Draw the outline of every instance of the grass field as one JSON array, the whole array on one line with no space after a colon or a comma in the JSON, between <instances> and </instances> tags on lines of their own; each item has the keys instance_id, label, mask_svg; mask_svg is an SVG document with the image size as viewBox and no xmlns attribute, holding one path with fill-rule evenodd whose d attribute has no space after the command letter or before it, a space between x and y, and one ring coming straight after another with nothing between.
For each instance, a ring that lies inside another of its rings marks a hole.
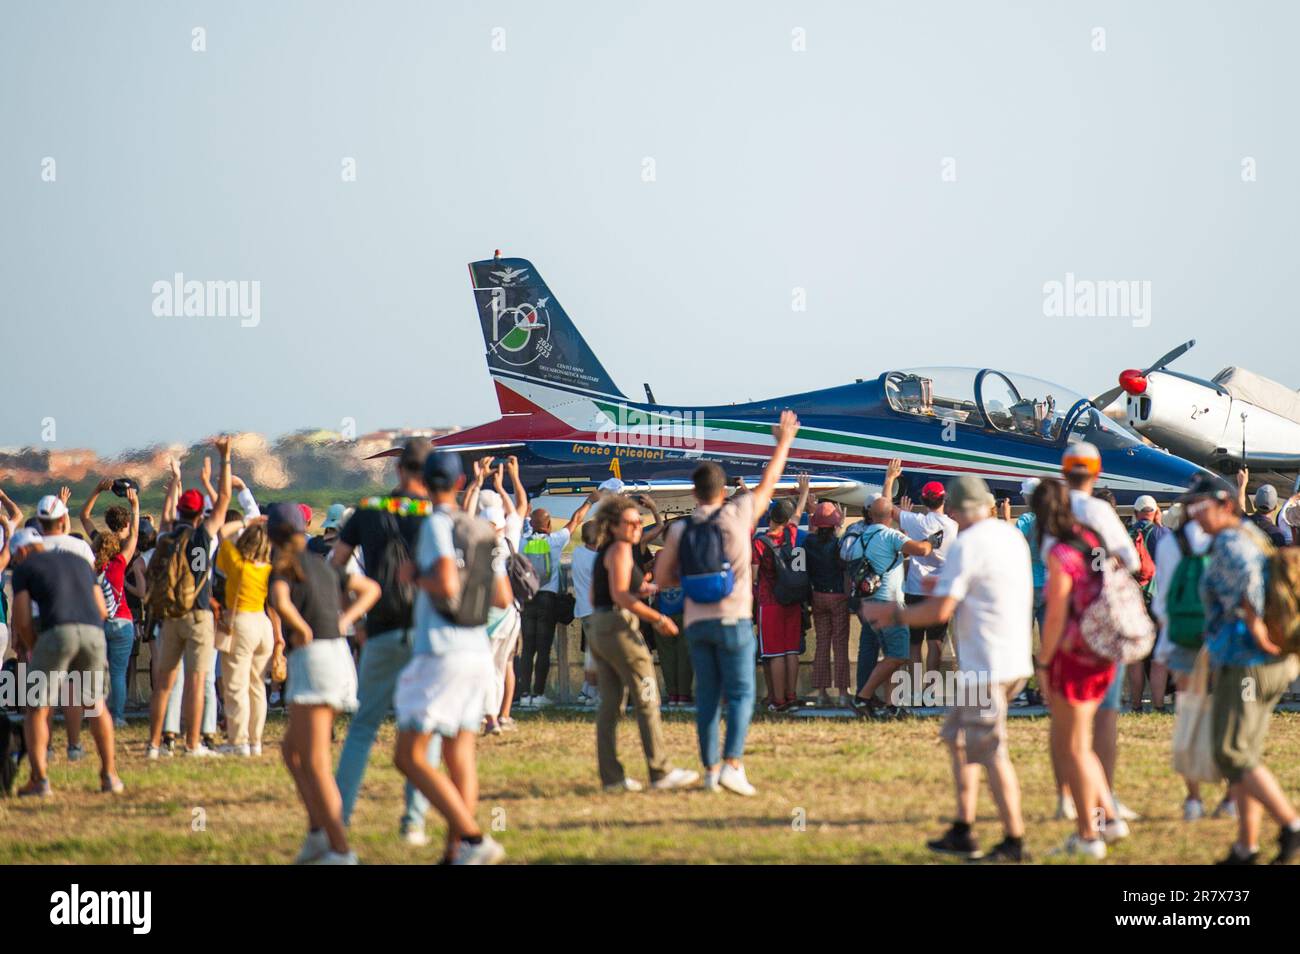
<instances>
[{"instance_id":1,"label":"grass field","mask_svg":"<svg viewBox=\"0 0 1300 954\"><path fill-rule=\"evenodd\" d=\"M760 795L751 799L700 791L605 795L596 783L592 716L582 713L523 714L519 732L481 740L482 824L495 826L514 863L924 863L933 861L923 841L939 833L952 810L947 759L935 736L939 723L933 719L881 724L843 720L758 718L750 733L745 763ZM137 720L119 737L120 771L128 791L118 798L97 794L95 758L69 765L62 753L62 729L56 730L57 755L50 768L55 797L41 802L0 801L0 863L285 863L301 844L305 817L273 743L260 760L144 760L145 725ZM1111 863L1206 864L1218 858L1233 839L1231 820L1181 822L1181 786L1168 765L1172 717L1124 715L1121 719L1120 793L1143 816L1130 839L1110 852ZM430 817L431 846L413 849L395 838L401 795L400 777L391 764L392 723L380 735L353 824L354 847L364 863L424 863L437 860L441 823ZM1068 835L1070 824L1051 820L1054 806L1045 719L1011 719L1012 752L1024 786L1028 849L1039 862ZM1300 714L1276 715L1267 757L1288 792L1300 795ZM694 725L689 713L666 715L666 736L677 765L695 766ZM633 721L624 720L619 743L630 775L646 778ZM977 831L986 847L1001 836L985 789ZM267 727L268 744L277 741L285 723L275 716ZM1216 785L1205 801L1216 803L1223 787ZM1276 834L1266 821L1266 844Z\"/></svg>"}]
</instances>

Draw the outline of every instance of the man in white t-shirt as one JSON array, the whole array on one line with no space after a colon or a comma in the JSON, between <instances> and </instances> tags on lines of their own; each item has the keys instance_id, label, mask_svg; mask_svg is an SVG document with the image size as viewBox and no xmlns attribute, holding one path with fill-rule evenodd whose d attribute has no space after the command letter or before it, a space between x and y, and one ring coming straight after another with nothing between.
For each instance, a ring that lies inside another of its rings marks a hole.
<instances>
[{"instance_id":1,"label":"man in white t-shirt","mask_svg":"<svg viewBox=\"0 0 1300 954\"><path fill-rule=\"evenodd\" d=\"M920 488L920 499L926 510L918 513L905 507L893 507L893 517L904 534L915 541L939 539L928 555L910 557L903 587L904 605L913 605L922 601L926 594L925 581L942 568L958 531L956 523L945 512L945 487L940 481L929 481ZM911 628L909 638L913 668L919 673L924 661L924 670L939 671L947 624L934 626ZM881 495L888 500L893 500L894 481L902 474L902 459L894 459L887 467Z\"/></svg>"},{"instance_id":2,"label":"man in white t-shirt","mask_svg":"<svg viewBox=\"0 0 1300 954\"><path fill-rule=\"evenodd\" d=\"M550 667L550 657L559 615L561 559L574 531L581 525L592 505L600 496L600 491L593 491L564 526L555 531L550 513L542 508L534 509L524 533L520 550L533 564L541 581L539 592L522 607L522 653L517 662L517 691L522 705L546 706L551 704L545 693Z\"/></svg>"},{"instance_id":3,"label":"man in white t-shirt","mask_svg":"<svg viewBox=\"0 0 1300 954\"><path fill-rule=\"evenodd\" d=\"M1008 754L1006 720L1008 706L1032 673L1031 648L1033 589L1026 540L1013 526L992 518L994 499L983 479L969 475L950 482L948 498L959 533L940 572L932 576L932 595L909 608L886 604L865 604L863 611L875 625L933 626L953 620L953 638L957 656L956 705L950 709L940 734L950 748L957 799L957 818L943 837L927 842L931 850L973 859L982 857L1018 862L1026 859L1023 849L1024 828L1018 779ZM985 856L980 852L971 831L975 819L980 765L984 767L1004 830L1004 839Z\"/></svg>"}]
</instances>

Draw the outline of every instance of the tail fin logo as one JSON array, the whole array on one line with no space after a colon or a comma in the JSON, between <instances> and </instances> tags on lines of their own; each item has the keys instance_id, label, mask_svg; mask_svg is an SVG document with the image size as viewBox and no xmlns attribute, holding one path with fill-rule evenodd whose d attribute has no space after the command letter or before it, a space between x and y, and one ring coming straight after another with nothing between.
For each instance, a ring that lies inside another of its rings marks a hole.
<instances>
[{"instance_id":1,"label":"tail fin logo","mask_svg":"<svg viewBox=\"0 0 1300 954\"><path fill-rule=\"evenodd\" d=\"M511 287L527 278L528 274L528 269L516 269L508 265L505 269L497 271L492 271L490 274L501 287Z\"/></svg>"},{"instance_id":2,"label":"tail fin logo","mask_svg":"<svg viewBox=\"0 0 1300 954\"><path fill-rule=\"evenodd\" d=\"M554 349L550 341L550 321L546 308L549 298L539 298L535 304L526 301L506 308L504 294L495 289L490 301L491 315L491 332L490 351L503 362L518 367L523 367L552 354Z\"/></svg>"}]
</instances>

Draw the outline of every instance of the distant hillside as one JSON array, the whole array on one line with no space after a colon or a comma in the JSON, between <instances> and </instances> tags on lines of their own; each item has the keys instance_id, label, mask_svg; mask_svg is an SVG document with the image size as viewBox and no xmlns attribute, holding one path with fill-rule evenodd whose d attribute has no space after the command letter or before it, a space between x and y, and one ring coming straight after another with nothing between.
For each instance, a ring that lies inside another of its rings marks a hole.
<instances>
[{"instance_id":1,"label":"distant hillside","mask_svg":"<svg viewBox=\"0 0 1300 954\"><path fill-rule=\"evenodd\" d=\"M248 432L233 435L232 460L233 472L245 480L259 499L300 499L314 506L336 500L344 501L385 487L392 483L392 460L367 458L396 446L411 436L439 436L458 430L454 428L378 431L350 440L333 431L303 430L271 440L261 434ZM179 459L185 487L198 487L203 458L211 457L216 481L218 460L210 438L190 445L173 444L130 450L115 457L101 457L89 450L33 447L0 450L0 486L19 504L28 506L65 485L73 488L73 506L77 508L100 479L128 476L140 483L145 510L158 508L169 475L169 459ZM113 499L109 494L99 507L107 507Z\"/></svg>"}]
</instances>

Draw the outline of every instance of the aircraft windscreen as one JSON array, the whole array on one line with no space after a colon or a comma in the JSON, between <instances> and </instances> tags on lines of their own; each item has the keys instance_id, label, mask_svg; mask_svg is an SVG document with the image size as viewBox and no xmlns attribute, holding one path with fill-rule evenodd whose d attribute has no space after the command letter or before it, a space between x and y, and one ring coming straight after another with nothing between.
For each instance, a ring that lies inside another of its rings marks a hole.
<instances>
[{"instance_id":1,"label":"aircraft windscreen","mask_svg":"<svg viewBox=\"0 0 1300 954\"><path fill-rule=\"evenodd\" d=\"M1094 407L1088 406L1081 411L1071 425L1068 437L1068 442L1086 441L1102 449L1121 448L1143 443L1140 437L1116 421L1108 417Z\"/></svg>"}]
</instances>

